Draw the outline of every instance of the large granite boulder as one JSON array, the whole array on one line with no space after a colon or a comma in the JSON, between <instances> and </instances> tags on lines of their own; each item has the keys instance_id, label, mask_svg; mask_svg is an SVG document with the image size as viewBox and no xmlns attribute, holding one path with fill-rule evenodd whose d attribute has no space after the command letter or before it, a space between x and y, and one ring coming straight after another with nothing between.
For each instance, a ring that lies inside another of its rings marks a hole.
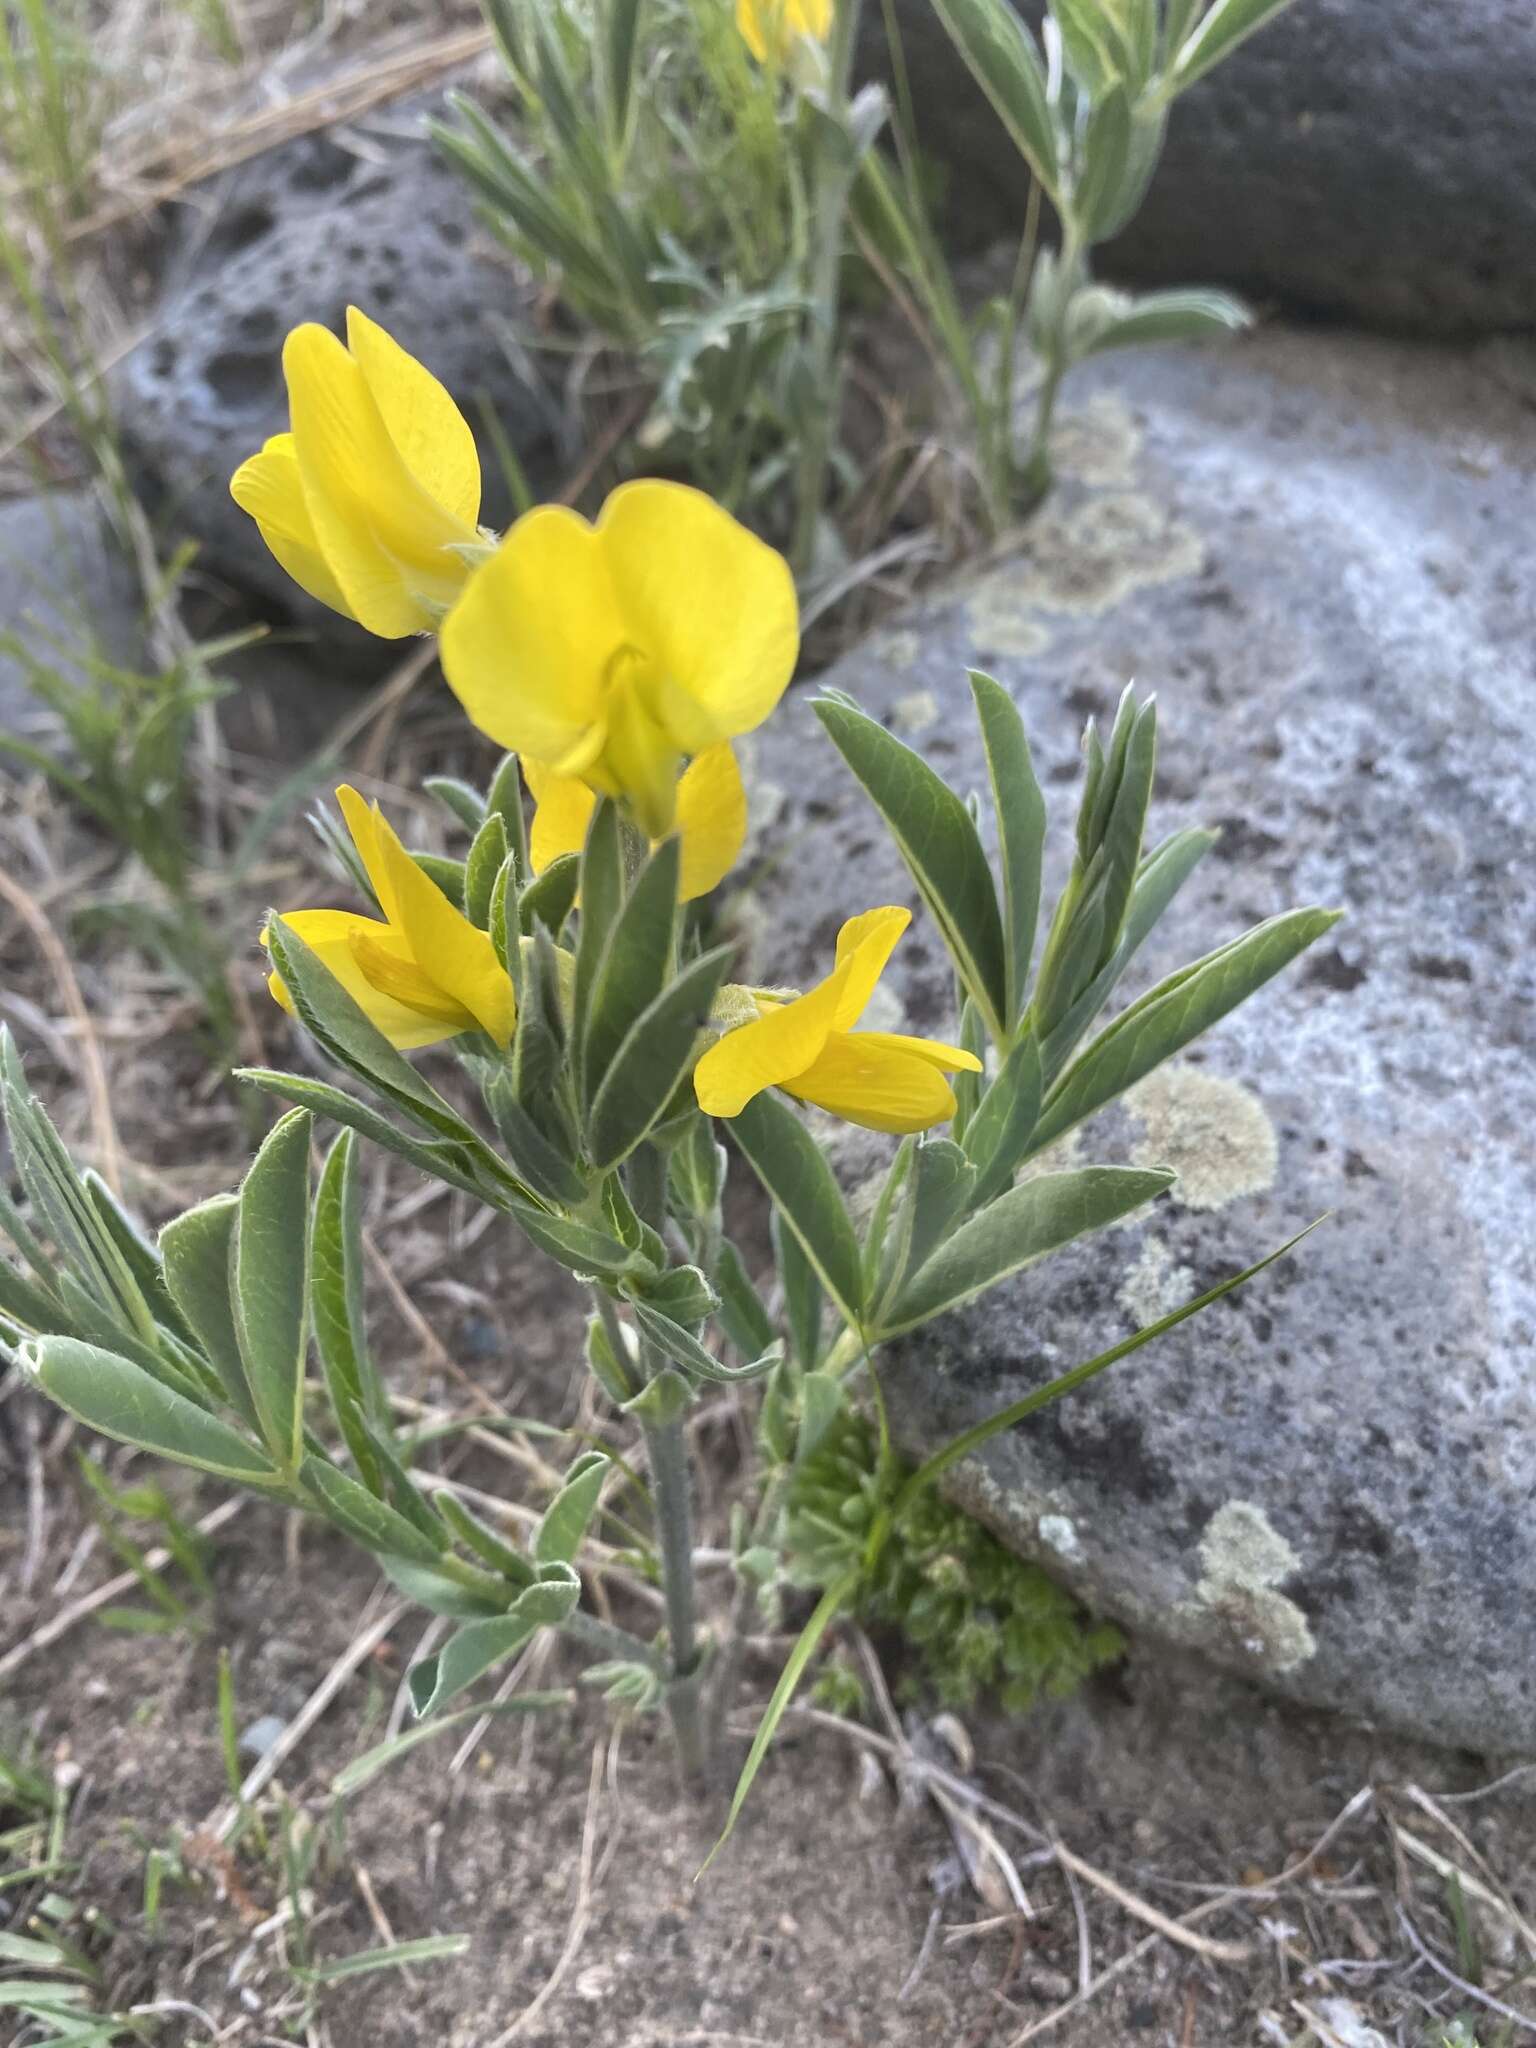
<instances>
[{"instance_id":1,"label":"large granite boulder","mask_svg":"<svg viewBox=\"0 0 1536 2048\"><path fill-rule=\"evenodd\" d=\"M1536 160L1529 112L1536 94L1536 11L1524 0L1471 0L1420 8L1395 0L1300 0L1181 98L1173 111L1164 161L1140 217L1109 253L1108 265L1126 279L1164 283L1224 283L1264 299L1348 316L1370 325L1450 335L1536 325L1536 272L1528 257L1536 232ZM896 0L924 146L947 168L950 232L977 240L1018 227L1028 186L1011 142L959 62L929 0ZM866 61L878 64L878 10L874 10ZM1039 0L1023 9L1038 21Z\"/></svg>"},{"instance_id":2,"label":"large granite boulder","mask_svg":"<svg viewBox=\"0 0 1536 2048\"><path fill-rule=\"evenodd\" d=\"M1005 557L846 657L828 677L920 747L960 788L985 786L963 675L969 663L999 675L1026 714L1061 856L1075 799L1084 716L1107 716L1128 677L1159 693L1164 741L1151 822L1156 835L1201 820L1224 833L1156 936L1127 995L1267 914L1306 901L1345 906L1349 921L1181 1060L1067 1143L1078 1158L1170 1163L1182 1181L1143 1216L917 1335L887 1356L882 1379L901 1442L921 1454L1270 1249L1325 1210L1334 1217L1281 1266L959 1468L956 1492L1022 1552L1044 1561L1097 1610L1296 1696L1452 1744L1536 1750L1536 907L1536 578L1528 547L1536 417L1474 356L1420 345L1272 330L1219 355L1162 351L1097 365L1060 432L1064 485ZM783 983L825 972L837 923L854 910L914 897L879 823L800 698L762 735L755 755L768 863L756 887L765 979ZM893 964L910 1029L953 1025L943 950L921 917Z\"/></svg>"},{"instance_id":3,"label":"large granite boulder","mask_svg":"<svg viewBox=\"0 0 1536 2048\"><path fill-rule=\"evenodd\" d=\"M254 595L267 617L287 618L377 666L379 643L297 591L228 495L228 479L240 461L288 421L279 353L288 328L309 319L343 332L346 305L353 303L380 321L449 388L480 436L482 399L499 419L536 488L550 485L561 468L559 409L510 337L531 323L531 289L476 221L466 188L417 133L416 117L397 116L353 147L323 133L301 137L239 167L183 208L150 336L126 359L113 384L119 419L140 485L181 532L198 539L200 569ZM496 457L482 435L487 521L500 522L510 511Z\"/></svg>"}]
</instances>

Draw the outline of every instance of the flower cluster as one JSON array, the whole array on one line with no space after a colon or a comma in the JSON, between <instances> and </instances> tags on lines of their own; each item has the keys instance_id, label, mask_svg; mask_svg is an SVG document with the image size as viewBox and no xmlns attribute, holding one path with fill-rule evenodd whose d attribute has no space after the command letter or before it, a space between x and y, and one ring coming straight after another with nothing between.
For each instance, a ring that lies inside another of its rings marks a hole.
<instances>
[{"instance_id":1,"label":"flower cluster","mask_svg":"<svg viewBox=\"0 0 1536 2048\"><path fill-rule=\"evenodd\" d=\"M479 525L481 475L472 432L445 388L377 324L349 308L345 342L313 323L295 328L283 348L291 425L239 468L230 486L278 561L308 594L385 638L436 631L446 680L476 727L518 757L534 805L528 855L535 874L583 847L599 797L613 798L651 845L678 836L680 899L706 896L727 875L746 841L748 801L732 742L760 727L786 692L799 652L795 583L783 558L699 490L649 479L616 488L593 523L561 504L533 508L499 538ZM917 1038L855 1030L910 913L888 906L851 919L840 932L833 973L806 994L728 988L714 1006L719 1037L696 1066L696 1099L707 1114L730 1118L772 1086L877 1130L923 1131L955 1112L948 1074L981 1068L971 1052ZM516 1025L513 981L492 940L409 855L377 809L346 787L337 796L381 917L328 909L300 910L284 919L398 1049L475 1033L505 1051ZM826 5L807 0L771 7L742 3L742 32L760 57L774 53L783 34L824 35ZM273 995L292 1004L274 971Z\"/></svg>"}]
</instances>

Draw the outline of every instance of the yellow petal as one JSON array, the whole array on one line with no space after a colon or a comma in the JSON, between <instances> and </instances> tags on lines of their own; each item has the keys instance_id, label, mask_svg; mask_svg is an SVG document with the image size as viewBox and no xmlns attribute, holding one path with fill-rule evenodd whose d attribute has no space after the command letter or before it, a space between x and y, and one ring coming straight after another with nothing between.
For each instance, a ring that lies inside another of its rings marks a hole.
<instances>
[{"instance_id":1,"label":"yellow petal","mask_svg":"<svg viewBox=\"0 0 1536 2048\"><path fill-rule=\"evenodd\" d=\"M474 571L441 629L441 654L446 677L471 720L500 746L569 771L604 714L606 678L625 650L625 632L602 544L591 526L568 508L543 505L523 515L508 532L496 553Z\"/></svg>"},{"instance_id":2,"label":"yellow petal","mask_svg":"<svg viewBox=\"0 0 1536 2048\"><path fill-rule=\"evenodd\" d=\"M734 752L728 743L702 753L685 771L677 788L676 821L681 840L680 898L688 902L711 892L734 866L745 841L748 819L746 794Z\"/></svg>"},{"instance_id":3,"label":"yellow petal","mask_svg":"<svg viewBox=\"0 0 1536 2048\"><path fill-rule=\"evenodd\" d=\"M804 996L767 1010L754 1021L727 1033L703 1054L694 1071L695 1092L700 1108L708 1115L730 1118L767 1087L789 1084L813 1065L826 1046L849 969L845 963Z\"/></svg>"},{"instance_id":4,"label":"yellow petal","mask_svg":"<svg viewBox=\"0 0 1536 2048\"><path fill-rule=\"evenodd\" d=\"M470 922L415 863L383 816L374 810L375 844L386 874L392 901L391 922L405 938L411 956L443 993L454 1000L502 1047L509 1045L516 1016L511 982L488 935Z\"/></svg>"},{"instance_id":5,"label":"yellow petal","mask_svg":"<svg viewBox=\"0 0 1536 2048\"><path fill-rule=\"evenodd\" d=\"M391 872L380 843L380 817L375 807L371 805L352 786L342 785L336 791L338 803L370 884L389 925L398 926L400 921Z\"/></svg>"},{"instance_id":6,"label":"yellow petal","mask_svg":"<svg viewBox=\"0 0 1536 2048\"><path fill-rule=\"evenodd\" d=\"M622 686L610 696L607 743L593 779L616 795L626 797L638 825L654 843L673 831L681 753L664 729L653 721L638 690Z\"/></svg>"},{"instance_id":7,"label":"yellow petal","mask_svg":"<svg viewBox=\"0 0 1536 2048\"><path fill-rule=\"evenodd\" d=\"M849 964L849 972L834 1023L835 1030L850 1031L865 1011L893 950L911 922L911 912L899 906L885 906L847 920L839 931L836 947L837 965Z\"/></svg>"},{"instance_id":8,"label":"yellow petal","mask_svg":"<svg viewBox=\"0 0 1536 2048\"><path fill-rule=\"evenodd\" d=\"M798 608L793 580L785 560L701 491L665 481L642 480L621 486L606 500L597 526L629 640L644 653L655 673L647 689L651 714L664 725L680 753L697 756L713 745L754 729L774 709L792 676L798 652Z\"/></svg>"},{"instance_id":9,"label":"yellow petal","mask_svg":"<svg viewBox=\"0 0 1536 2048\"><path fill-rule=\"evenodd\" d=\"M949 1073L960 1071L979 1073L985 1071L982 1060L962 1047L920 1037L878 1032L852 1034L860 1045L875 1044L925 1060L938 1070Z\"/></svg>"},{"instance_id":10,"label":"yellow petal","mask_svg":"<svg viewBox=\"0 0 1536 2048\"><path fill-rule=\"evenodd\" d=\"M480 466L472 432L446 388L382 328L355 307L347 307L348 347L358 363L390 438L416 482L453 519L473 530L479 521L481 490Z\"/></svg>"},{"instance_id":11,"label":"yellow petal","mask_svg":"<svg viewBox=\"0 0 1536 2048\"><path fill-rule=\"evenodd\" d=\"M806 35L824 43L830 32L832 21L832 0L737 0L736 21L738 31L759 63L782 63L797 37Z\"/></svg>"},{"instance_id":12,"label":"yellow petal","mask_svg":"<svg viewBox=\"0 0 1536 2048\"><path fill-rule=\"evenodd\" d=\"M230 488L234 501L256 521L265 544L287 574L311 596L349 618L354 616L340 587L322 557L304 498L300 471L291 433L270 437L260 452L247 459L232 476Z\"/></svg>"},{"instance_id":13,"label":"yellow petal","mask_svg":"<svg viewBox=\"0 0 1536 2048\"><path fill-rule=\"evenodd\" d=\"M375 990L398 1001L416 1015L440 1028L441 1035L453 1035L478 1028L478 1021L463 1005L449 995L416 963L409 950L394 933L382 942L368 935L354 934L350 946L361 972Z\"/></svg>"},{"instance_id":14,"label":"yellow petal","mask_svg":"<svg viewBox=\"0 0 1536 2048\"><path fill-rule=\"evenodd\" d=\"M953 1116L956 1105L952 1090L938 1067L879 1034L833 1033L811 1068L786 1084L788 1092L845 1120L872 1129L896 1133L921 1132Z\"/></svg>"},{"instance_id":15,"label":"yellow petal","mask_svg":"<svg viewBox=\"0 0 1536 2048\"><path fill-rule=\"evenodd\" d=\"M399 1050L411 1050L437 1042L449 1033L374 986L364 974L353 950L358 939L370 939L383 944L389 937L388 927L372 919L348 911L321 909L286 913L283 921L310 948L384 1036ZM269 988L284 1008L292 1013L295 1005L276 973L269 978Z\"/></svg>"},{"instance_id":16,"label":"yellow petal","mask_svg":"<svg viewBox=\"0 0 1536 2048\"><path fill-rule=\"evenodd\" d=\"M360 365L329 330L309 323L290 332L283 353L294 439L306 502L319 548L359 622L384 638L431 630L441 607L452 603L469 573L452 546L477 539L476 530L443 511L412 476L387 432Z\"/></svg>"},{"instance_id":17,"label":"yellow petal","mask_svg":"<svg viewBox=\"0 0 1536 2048\"><path fill-rule=\"evenodd\" d=\"M534 873L540 873L562 854L581 853L596 800L594 793L580 778L562 775L540 763L524 760L521 767L535 806L530 828L529 854Z\"/></svg>"}]
</instances>

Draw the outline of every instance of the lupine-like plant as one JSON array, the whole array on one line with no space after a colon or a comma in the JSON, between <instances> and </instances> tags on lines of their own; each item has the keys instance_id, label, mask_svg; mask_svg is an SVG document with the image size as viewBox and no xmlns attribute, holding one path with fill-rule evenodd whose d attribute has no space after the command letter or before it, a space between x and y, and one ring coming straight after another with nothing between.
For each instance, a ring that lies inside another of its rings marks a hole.
<instances>
[{"instance_id":1,"label":"lupine-like plant","mask_svg":"<svg viewBox=\"0 0 1536 2048\"><path fill-rule=\"evenodd\" d=\"M821 1588L738 1781L733 1819L787 1702L831 1621L854 1604L898 1597L897 1539L920 1555L929 1491L949 1465L1250 1277L1241 1273L906 1469L891 1447L879 1390L878 1349L1069 1242L1127 1218L1171 1185L1166 1170L1051 1163L1050 1146L1234 1008L1331 925L1332 911L1297 909L1257 926L1100 1021L1118 983L1214 837L1193 829L1144 847L1156 745L1155 706L1126 694L1106 746L1090 728L1070 875L1039 932L1044 808L1018 712L996 681L970 678L990 775L985 805L952 791L922 759L837 691L816 700L824 732L891 833L955 968L956 1043L859 1028L909 910L855 909L821 980L803 992L731 982L732 947L706 944L689 909L740 852L747 801L730 745L773 713L797 659L795 593L782 560L699 492L659 482L622 487L593 525L561 507L533 510L499 540L478 530L473 452L447 394L377 329L353 316L350 349L303 328L287 344L293 427L241 470L234 487L276 552L316 595L387 632L438 628L447 679L475 723L511 747L485 791L436 786L470 839L462 861L413 856L380 812L344 787L334 844L364 908L274 911L264 930L274 993L338 1079L252 1068L249 1084L288 1103L239 1188L177 1216L152 1244L93 1174L74 1166L4 1040L0 1090L22 1201L0 1193L0 1222L20 1261L0 1270L0 1336L42 1391L90 1427L326 1521L375 1556L400 1589L456 1627L410 1675L416 1711L429 1716L546 1628L568 1636L612 1698L669 1712L686 1775L705 1780L761 1589L782 1578ZM582 1546L636 1479L628 1453L581 1450L524 1542L474 1513L402 1440L365 1330L359 1153L368 1144L484 1204L587 1289L586 1359L612 1412L612 1439L639 1438L664 1627L623 1628L583 1601ZM760 1459L736 1522L731 1612L705 1618L696 1593L687 1415L708 1388L756 1385ZM862 1232L799 1102L900 1138ZM766 1283L725 1229L723 1197L733 1157L744 1161L772 1202L775 1271ZM484 1107L465 1115L407 1054L440 1045ZM340 1127L314 1181L310 1153L317 1124ZM827 1506L859 1439L847 1515Z\"/></svg>"}]
</instances>

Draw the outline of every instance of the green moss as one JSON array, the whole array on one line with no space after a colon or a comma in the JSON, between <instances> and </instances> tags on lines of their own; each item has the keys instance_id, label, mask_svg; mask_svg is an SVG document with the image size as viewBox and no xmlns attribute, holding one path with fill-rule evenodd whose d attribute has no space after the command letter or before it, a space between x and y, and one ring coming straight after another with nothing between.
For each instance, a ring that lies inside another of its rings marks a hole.
<instances>
[{"instance_id":1,"label":"green moss","mask_svg":"<svg viewBox=\"0 0 1536 2048\"><path fill-rule=\"evenodd\" d=\"M853 1609L863 1624L898 1629L915 1654L906 1690L935 1696L944 1706L964 1708L982 1691L994 1689L1007 1710L1021 1713L1042 1697L1065 1697L1092 1672L1119 1657L1124 1645L1117 1630L1086 1615L1069 1594L1032 1563L1017 1557L971 1516L929 1490L898 1518L875 1566L862 1583ZM907 1472L879 1474L875 1432L863 1417L846 1417L798 1475L790 1495L787 1535L789 1571L797 1583L820 1587L837 1577L860 1554L882 1500L889 1500Z\"/></svg>"}]
</instances>

